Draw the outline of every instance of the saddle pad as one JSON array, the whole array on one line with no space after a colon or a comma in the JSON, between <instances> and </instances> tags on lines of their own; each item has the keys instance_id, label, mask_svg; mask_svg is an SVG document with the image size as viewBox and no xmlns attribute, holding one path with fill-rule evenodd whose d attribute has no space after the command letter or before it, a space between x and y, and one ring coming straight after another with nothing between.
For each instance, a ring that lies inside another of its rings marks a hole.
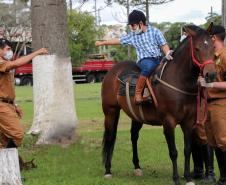
<instances>
[{"instance_id":1,"label":"saddle pad","mask_svg":"<svg viewBox=\"0 0 226 185\"><path fill-rule=\"evenodd\" d=\"M129 82L129 94L130 96L134 96L135 92L135 91L137 80L140 74L137 72L125 72L127 71L123 72L118 76L118 79L120 83L118 95L122 96L126 96L126 82Z\"/></svg>"}]
</instances>

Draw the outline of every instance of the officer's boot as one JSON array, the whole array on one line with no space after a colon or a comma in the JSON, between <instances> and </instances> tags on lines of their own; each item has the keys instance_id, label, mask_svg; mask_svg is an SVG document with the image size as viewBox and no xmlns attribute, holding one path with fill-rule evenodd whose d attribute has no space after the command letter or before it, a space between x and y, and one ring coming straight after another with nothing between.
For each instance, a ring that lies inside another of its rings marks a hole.
<instances>
[{"instance_id":1,"label":"officer's boot","mask_svg":"<svg viewBox=\"0 0 226 185\"><path fill-rule=\"evenodd\" d=\"M220 177L218 183L217 181L216 185L226 185L226 151L223 152L221 149L217 148L216 147L215 152L217 160L220 173Z\"/></svg>"},{"instance_id":2,"label":"officer's boot","mask_svg":"<svg viewBox=\"0 0 226 185\"><path fill-rule=\"evenodd\" d=\"M209 184L210 182L210 184L216 182L216 180L214 170L214 152L212 148L208 145L203 145L202 148L202 152L205 165L205 171L206 169L205 176L204 180L205 184Z\"/></svg>"},{"instance_id":3,"label":"officer's boot","mask_svg":"<svg viewBox=\"0 0 226 185\"><path fill-rule=\"evenodd\" d=\"M204 177L203 163L202 148L202 147L195 142L192 142L192 155L194 166L194 170L192 175L193 179L203 179Z\"/></svg>"},{"instance_id":4,"label":"officer's boot","mask_svg":"<svg viewBox=\"0 0 226 185\"><path fill-rule=\"evenodd\" d=\"M135 93L134 100L136 104L141 104L143 100L142 96L142 92L146 83L146 79L148 78L142 75L140 75L137 81Z\"/></svg>"}]
</instances>

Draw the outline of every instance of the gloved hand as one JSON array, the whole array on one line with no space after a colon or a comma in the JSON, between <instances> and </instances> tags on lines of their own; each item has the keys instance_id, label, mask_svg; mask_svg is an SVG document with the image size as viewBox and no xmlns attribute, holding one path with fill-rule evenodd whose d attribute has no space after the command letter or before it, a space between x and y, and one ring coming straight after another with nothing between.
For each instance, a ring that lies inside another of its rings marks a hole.
<instances>
[{"instance_id":1,"label":"gloved hand","mask_svg":"<svg viewBox=\"0 0 226 185\"><path fill-rule=\"evenodd\" d=\"M202 87L211 88L213 88L213 83L206 83L205 79L203 77L199 77L198 82L199 83L200 83Z\"/></svg>"},{"instance_id":2,"label":"gloved hand","mask_svg":"<svg viewBox=\"0 0 226 185\"><path fill-rule=\"evenodd\" d=\"M173 55L173 50L169 50L165 56L166 59L169 60L173 60L172 53Z\"/></svg>"}]
</instances>

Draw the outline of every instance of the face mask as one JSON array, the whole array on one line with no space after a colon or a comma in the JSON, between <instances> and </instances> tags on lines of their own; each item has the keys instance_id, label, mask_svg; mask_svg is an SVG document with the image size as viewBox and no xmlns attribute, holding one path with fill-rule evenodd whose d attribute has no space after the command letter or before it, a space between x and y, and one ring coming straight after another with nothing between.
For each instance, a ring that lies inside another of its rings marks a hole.
<instances>
[{"instance_id":1,"label":"face mask","mask_svg":"<svg viewBox=\"0 0 226 185\"><path fill-rule=\"evenodd\" d=\"M13 58L13 52L14 51L11 50L7 51L3 57L5 59L9 61Z\"/></svg>"},{"instance_id":2,"label":"face mask","mask_svg":"<svg viewBox=\"0 0 226 185\"><path fill-rule=\"evenodd\" d=\"M137 35L142 33L142 28L141 30L140 26L137 26L136 30L132 31L136 34L137 34Z\"/></svg>"}]
</instances>

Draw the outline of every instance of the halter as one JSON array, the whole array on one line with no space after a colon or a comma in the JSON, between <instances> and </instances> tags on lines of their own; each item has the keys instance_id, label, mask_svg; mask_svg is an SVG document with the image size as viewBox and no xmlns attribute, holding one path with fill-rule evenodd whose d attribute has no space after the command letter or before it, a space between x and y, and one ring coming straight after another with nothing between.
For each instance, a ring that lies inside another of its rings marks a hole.
<instances>
[{"instance_id":1,"label":"halter","mask_svg":"<svg viewBox=\"0 0 226 185\"><path fill-rule=\"evenodd\" d=\"M202 72L205 65L210 64L214 64L213 60L207 60L202 62L204 63L201 63L195 58L193 44L193 40L191 36L190 37L190 42L191 52L192 60L193 64L194 64L199 67L200 71L201 72Z\"/></svg>"}]
</instances>

